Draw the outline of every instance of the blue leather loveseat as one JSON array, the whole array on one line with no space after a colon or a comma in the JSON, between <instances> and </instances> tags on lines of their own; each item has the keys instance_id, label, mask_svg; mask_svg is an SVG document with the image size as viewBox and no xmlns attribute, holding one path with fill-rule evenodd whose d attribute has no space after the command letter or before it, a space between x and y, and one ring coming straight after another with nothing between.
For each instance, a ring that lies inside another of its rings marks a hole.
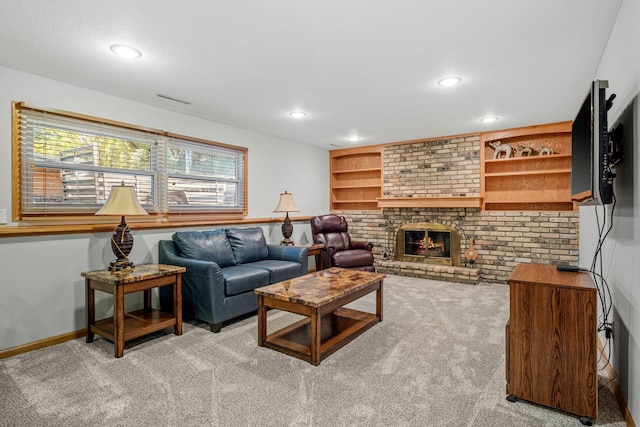
<instances>
[{"instance_id":1,"label":"blue leather loveseat","mask_svg":"<svg viewBox=\"0 0 640 427\"><path fill-rule=\"evenodd\" d=\"M171 240L159 241L159 263L186 267L186 272L182 276L183 316L209 322L212 332L219 332L225 321L257 310L257 296L254 292L255 288L290 279L308 273L308 249L304 247L285 246L268 244L260 227L234 228L205 231L187 231L174 233ZM161 287L159 291L161 308L170 310L172 302L172 291L170 287Z\"/></svg>"}]
</instances>

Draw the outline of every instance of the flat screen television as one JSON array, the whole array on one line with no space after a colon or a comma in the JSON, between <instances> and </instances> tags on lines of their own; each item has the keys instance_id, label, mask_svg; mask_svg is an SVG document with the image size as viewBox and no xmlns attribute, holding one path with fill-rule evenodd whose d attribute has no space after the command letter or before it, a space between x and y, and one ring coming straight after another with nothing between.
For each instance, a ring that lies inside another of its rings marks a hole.
<instances>
[{"instance_id":1,"label":"flat screen television","mask_svg":"<svg viewBox=\"0 0 640 427\"><path fill-rule=\"evenodd\" d=\"M612 203L613 177L610 168L607 115L608 105L605 92L609 82L603 80L594 80L572 124L571 199L578 205L600 205Z\"/></svg>"}]
</instances>

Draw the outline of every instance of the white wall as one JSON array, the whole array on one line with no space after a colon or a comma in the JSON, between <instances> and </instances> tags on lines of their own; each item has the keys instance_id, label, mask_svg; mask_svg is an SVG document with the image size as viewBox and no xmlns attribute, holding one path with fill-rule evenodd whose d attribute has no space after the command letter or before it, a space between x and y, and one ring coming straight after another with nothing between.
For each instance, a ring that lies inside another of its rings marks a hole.
<instances>
[{"instance_id":1,"label":"white wall","mask_svg":"<svg viewBox=\"0 0 640 427\"><path fill-rule=\"evenodd\" d=\"M635 101L635 110L628 114L634 121L633 131L629 131L630 138L624 142L625 161L615 169L617 176L614 182L614 188L617 200L613 220L613 228L603 248L603 273L609 285L612 294L614 331L613 350L609 357L618 376L618 380L634 420L640 419L640 184L638 169L640 165L640 64L640 0L625 0L620 10L615 26L595 77L609 81L608 94L615 93L614 107L608 113L609 125L614 125L630 102ZM590 268L597 241L597 225L594 207L580 207L580 267ZM607 206L606 214L609 218L611 206ZM604 217L600 207L600 218Z\"/></svg>"},{"instance_id":2,"label":"white wall","mask_svg":"<svg viewBox=\"0 0 640 427\"><path fill-rule=\"evenodd\" d=\"M0 66L0 208L11 212L11 101L23 101L40 107L65 110L245 147L249 148L248 173L249 218L266 218L283 216L272 212L278 202L279 194L285 190L294 194L294 200L301 212L290 215L294 221L296 216L309 216L329 212L328 151L267 135L160 109ZM84 327L84 283L80 272L104 268L113 257L109 243L110 233L86 233L82 234L0 238L0 350L74 331ZM134 263L157 262L157 241L171 237L173 229L134 231L135 244L130 258ZM294 241L311 241L310 230L307 222L294 222ZM263 228L268 241L275 243L282 239L279 224L264 224ZM100 298L96 309L98 318L109 315L111 308L110 298ZM134 298L127 305L135 305L140 302Z\"/></svg>"}]
</instances>

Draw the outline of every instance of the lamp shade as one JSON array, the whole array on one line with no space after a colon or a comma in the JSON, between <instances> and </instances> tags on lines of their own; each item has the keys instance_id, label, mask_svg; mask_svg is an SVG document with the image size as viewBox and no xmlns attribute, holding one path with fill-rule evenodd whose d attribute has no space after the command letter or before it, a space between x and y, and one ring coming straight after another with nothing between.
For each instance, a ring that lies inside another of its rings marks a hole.
<instances>
[{"instance_id":1,"label":"lamp shade","mask_svg":"<svg viewBox=\"0 0 640 427\"><path fill-rule=\"evenodd\" d=\"M293 201L292 194L286 191L280 194L280 198L277 206L273 212L299 212L299 209L295 205Z\"/></svg>"},{"instance_id":2,"label":"lamp shade","mask_svg":"<svg viewBox=\"0 0 640 427\"><path fill-rule=\"evenodd\" d=\"M137 197L135 189L133 186L120 185L121 186L113 185L109 197L101 209L97 211L95 215L112 215L116 216L135 215L148 215L148 214L141 205Z\"/></svg>"}]
</instances>

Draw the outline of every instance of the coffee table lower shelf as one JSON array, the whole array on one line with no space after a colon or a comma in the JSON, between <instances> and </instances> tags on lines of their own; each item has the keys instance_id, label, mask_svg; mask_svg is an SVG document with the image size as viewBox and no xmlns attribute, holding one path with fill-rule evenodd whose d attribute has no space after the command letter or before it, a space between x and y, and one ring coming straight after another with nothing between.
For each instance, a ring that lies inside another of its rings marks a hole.
<instances>
[{"instance_id":1,"label":"coffee table lower shelf","mask_svg":"<svg viewBox=\"0 0 640 427\"><path fill-rule=\"evenodd\" d=\"M324 359L379 322L381 318L373 314L342 307L321 317L321 332L320 361ZM266 337L262 344L263 346L289 355L311 363L311 318L305 318Z\"/></svg>"}]
</instances>

